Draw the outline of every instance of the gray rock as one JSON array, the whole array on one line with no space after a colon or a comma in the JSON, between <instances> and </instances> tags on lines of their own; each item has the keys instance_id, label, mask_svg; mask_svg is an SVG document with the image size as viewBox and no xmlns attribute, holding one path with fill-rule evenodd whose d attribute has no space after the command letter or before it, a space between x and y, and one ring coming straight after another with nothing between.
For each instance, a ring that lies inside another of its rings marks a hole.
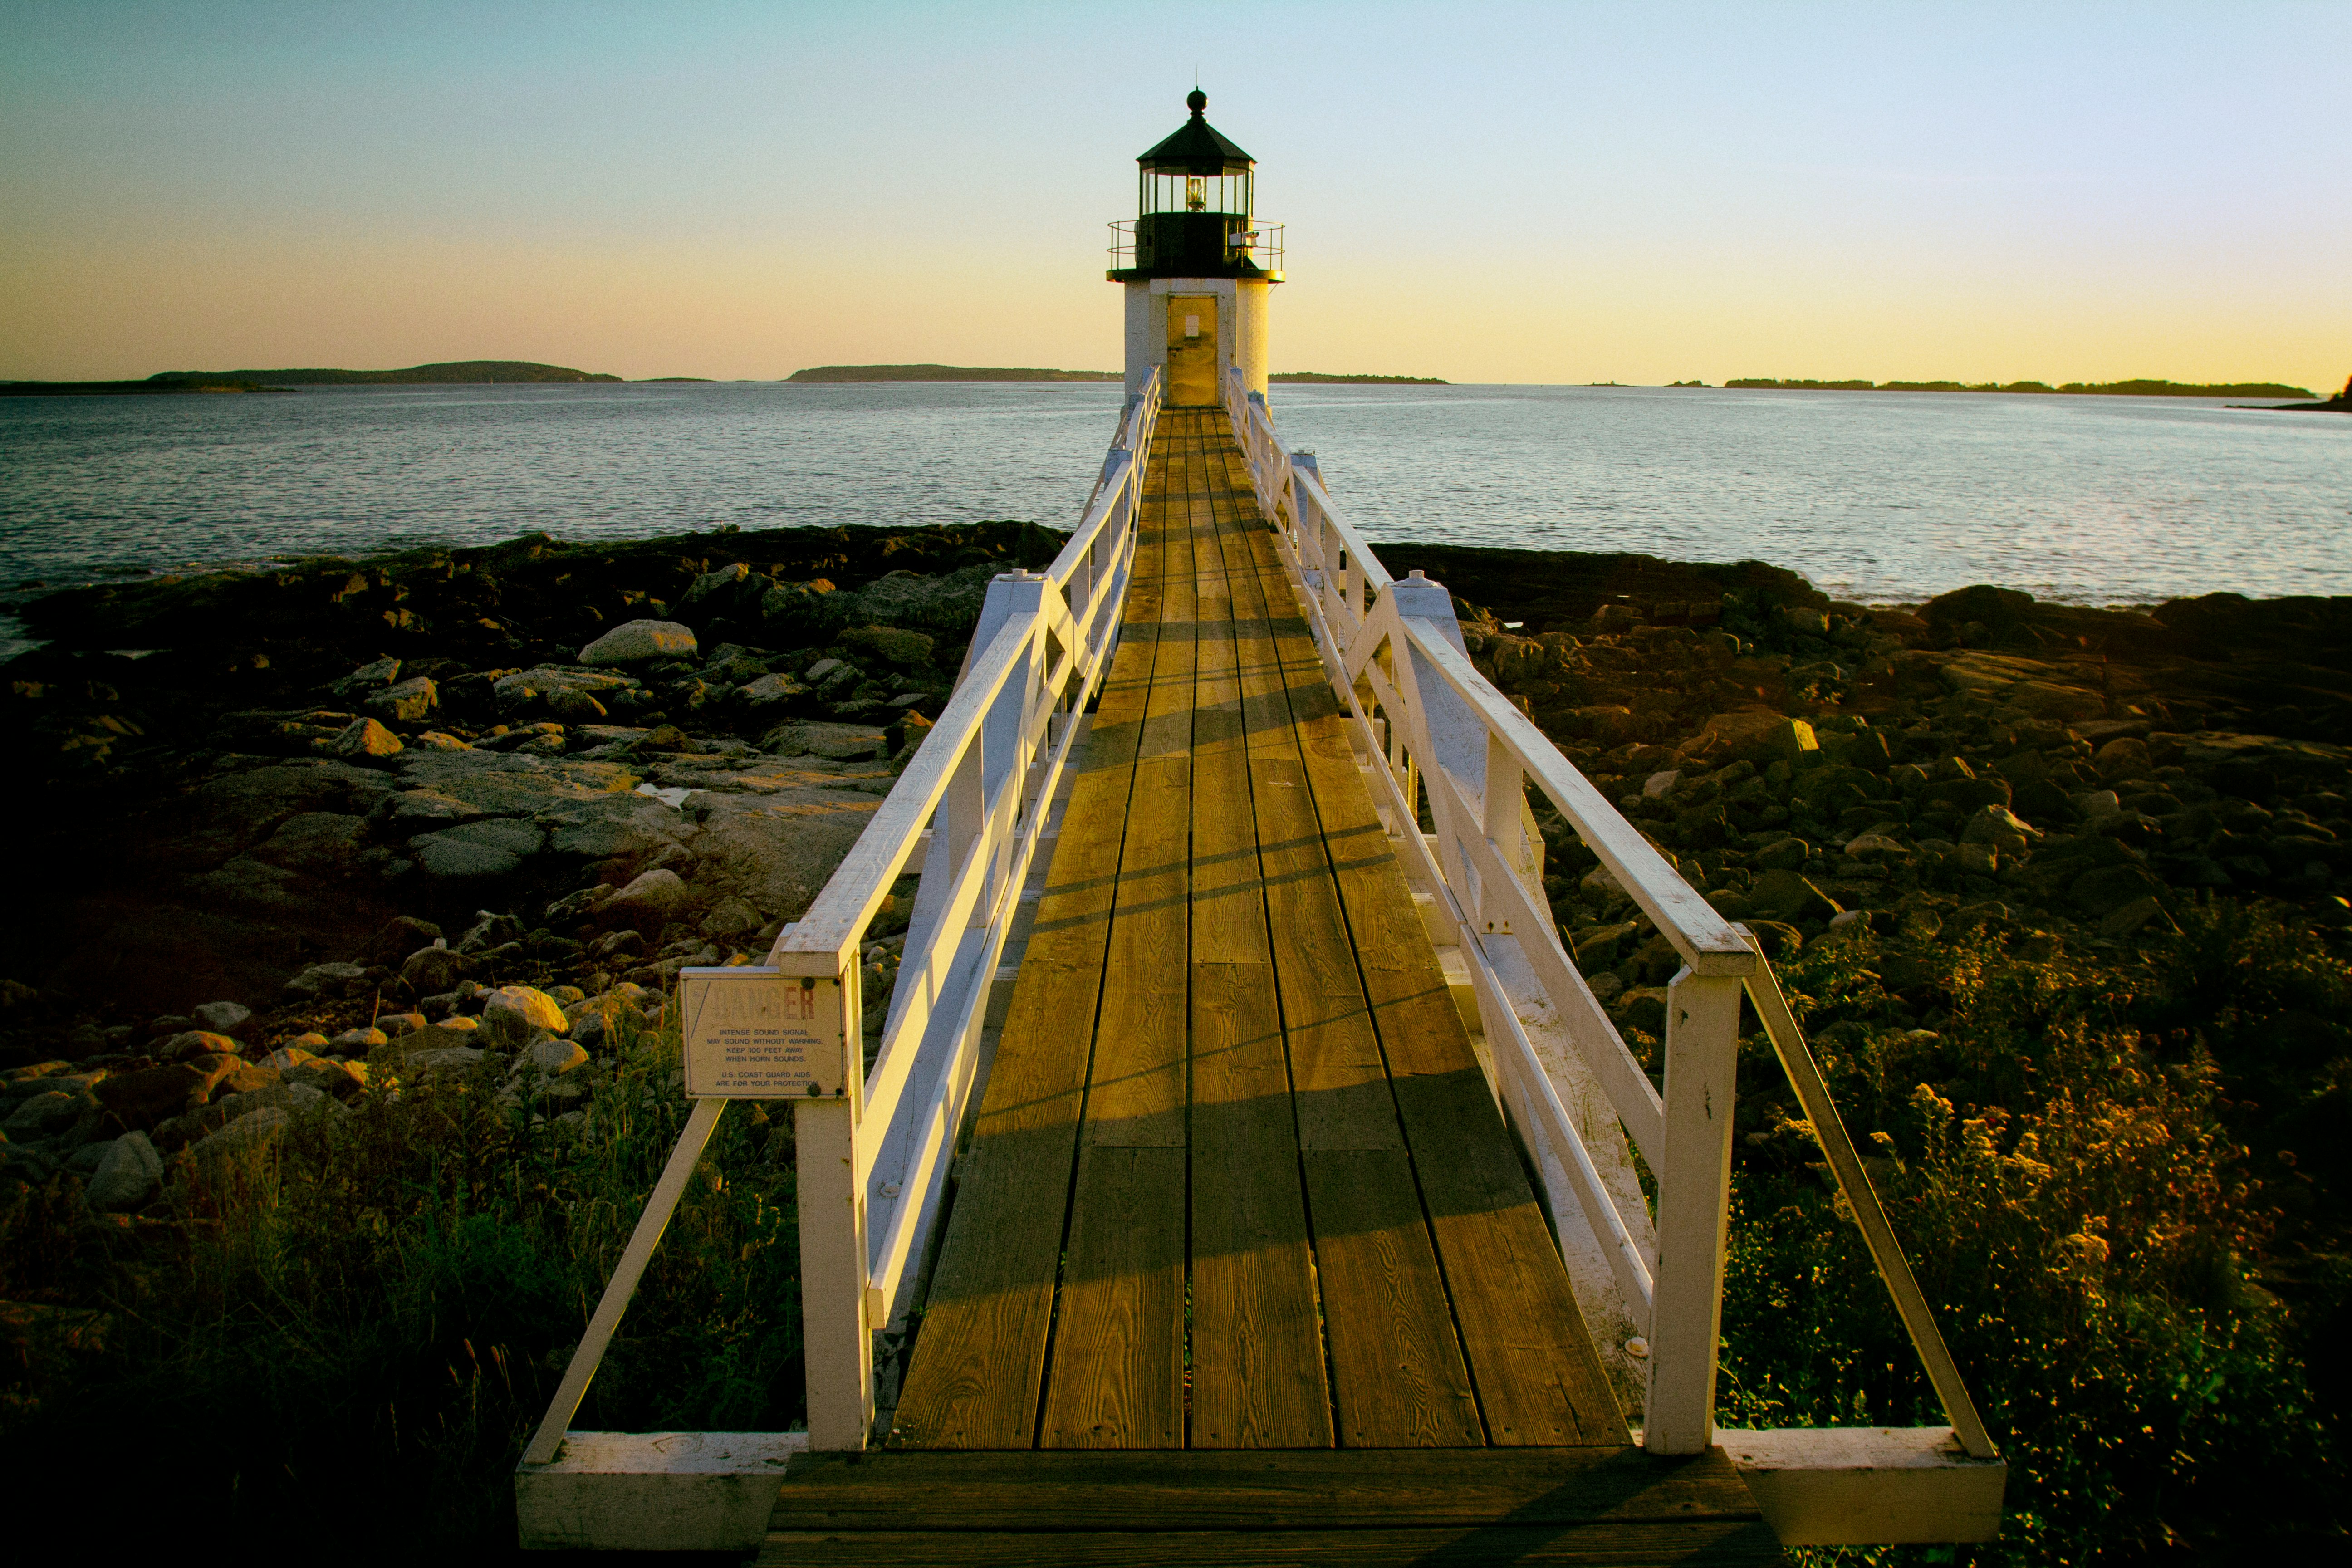
<instances>
[{"instance_id":1,"label":"gray rock","mask_svg":"<svg viewBox=\"0 0 2352 1568\"><path fill-rule=\"evenodd\" d=\"M373 718L354 719L329 745L334 755L349 760L387 759L402 752L403 743L399 738Z\"/></svg>"},{"instance_id":2,"label":"gray rock","mask_svg":"<svg viewBox=\"0 0 2352 1568\"><path fill-rule=\"evenodd\" d=\"M536 1042L519 1057L516 1072L534 1072L542 1077L554 1078L589 1063L589 1055L579 1044L568 1039L547 1038Z\"/></svg>"},{"instance_id":3,"label":"gray rock","mask_svg":"<svg viewBox=\"0 0 2352 1568\"><path fill-rule=\"evenodd\" d=\"M693 630L679 623L648 619L633 620L610 630L581 650L580 664L604 668L694 656L698 646Z\"/></svg>"},{"instance_id":4,"label":"gray rock","mask_svg":"<svg viewBox=\"0 0 2352 1568\"><path fill-rule=\"evenodd\" d=\"M643 918L662 921L684 907L691 899L691 891L676 873L662 868L642 873L600 907L599 914L607 919Z\"/></svg>"},{"instance_id":5,"label":"gray rock","mask_svg":"<svg viewBox=\"0 0 2352 1568\"><path fill-rule=\"evenodd\" d=\"M467 1069L480 1063L486 1055L480 1048L458 1046L415 1051L404 1058L404 1067L410 1072L421 1077Z\"/></svg>"},{"instance_id":6,"label":"gray rock","mask_svg":"<svg viewBox=\"0 0 2352 1568\"><path fill-rule=\"evenodd\" d=\"M107 1144L86 1194L90 1206L102 1212L121 1212L142 1207L159 1187L163 1168L163 1159L144 1131L131 1131Z\"/></svg>"},{"instance_id":7,"label":"gray rock","mask_svg":"<svg viewBox=\"0 0 2352 1568\"><path fill-rule=\"evenodd\" d=\"M761 748L777 756L812 755L842 761L872 759L883 753L887 739L881 726L803 721L782 724L763 736Z\"/></svg>"},{"instance_id":8,"label":"gray rock","mask_svg":"<svg viewBox=\"0 0 2352 1568\"><path fill-rule=\"evenodd\" d=\"M311 964L286 983L285 991L289 995L302 999L345 997L365 984L365 970L360 965L344 963Z\"/></svg>"},{"instance_id":9,"label":"gray rock","mask_svg":"<svg viewBox=\"0 0 2352 1568\"><path fill-rule=\"evenodd\" d=\"M32 1140L54 1136L72 1128L90 1099L85 1094L53 1089L35 1095L19 1103L0 1128L11 1140Z\"/></svg>"},{"instance_id":10,"label":"gray rock","mask_svg":"<svg viewBox=\"0 0 2352 1568\"><path fill-rule=\"evenodd\" d=\"M389 1037L384 1031L370 1026L350 1029L333 1037L330 1043L331 1049L338 1054L351 1055L362 1054L388 1042Z\"/></svg>"},{"instance_id":11,"label":"gray rock","mask_svg":"<svg viewBox=\"0 0 2352 1568\"><path fill-rule=\"evenodd\" d=\"M750 575L750 569L744 563L733 563L698 576L680 599L681 607L691 607L701 604L714 595L723 595L745 583Z\"/></svg>"},{"instance_id":12,"label":"gray rock","mask_svg":"<svg viewBox=\"0 0 2352 1568\"><path fill-rule=\"evenodd\" d=\"M468 965L466 958L443 945L418 950L405 960L402 968L402 977L416 994L424 997L450 991L464 975Z\"/></svg>"},{"instance_id":13,"label":"gray rock","mask_svg":"<svg viewBox=\"0 0 2352 1568\"><path fill-rule=\"evenodd\" d=\"M443 831L417 836L408 842L419 867L429 876L447 880L510 875L543 846L544 837L536 826L518 821L492 819L461 824Z\"/></svg>"},{"instance_id":14,"label":"gray rock","mask_svg":"<svg viewBox=\"0 0 2352 1568\"><path fill-rule=\"evenodd\" d=\"M509 984L488 993L480 1017L481 1031L493 1040L507 1047L519 1047L540 1035L561 1034L570 1026L561 1004L545 993L530 986Z\"/></svg>"},{"instance_id":15,"label":"gray rock","mask_svg":"<svg viewBox=\"0 0 2352 1568\"><path fill-rule=\"evenodd\" d=\"M431 678L418 677L388 687L367 697L362 705L379 719L402 722L420 722L430 717L438 706L437 685Z\"/></svg>"},{"instance_id":16,"label":"gray rock","mask_svg":"<svg viewBox=\"0 0 2352 1568\"><path fill-rule=\"evenodd\" d=\"M501 715L523 712L537 705L552 705L557 699L568 695L594 699L616 694L635 684L631 678L601 670L543 666L502 677L493 686L494 698ZM594 720L603 718L601 704L592 702Z\"/></svg>"},{"instance_id":17,"label":"gray rock","mask_svg":"<svg viewBox=\"0 0 2352 1568\"><path fill-rule=\"evenodd\" d=\"M169 1037L160 1043L152 1052L156 1058L167 1062L185 1060L198 1057L216 1054L233 1056L241 1054L241 1044L233 1037L205 1030L189 1030Z\"/></svg>"},{"instance_id":18,"label":"gray rock","mask_svg":"<svg viewBox=\"0 0 2352 1568\"><path fill-rule=\"evenodd\" d=\"M330 689L339 699L349 700L393 684L398 678L403 662L395 658L385 658L360 667L349 675L332 683Z\"/></svg>"},{"instance_id":19,"label":"gray rock","mask_svg":"<svg viewBox=\"0 0 2352 1568\"><path fill-rule=\"evenodd\" d=\"M809 689L788 673L778 672L760 676L737 689L736 700L739 703L755 712L785 705L807 694Z\"/></svg>"},{"instance_id":20,"label":"gray rock","mask_svg":"<svg viewBox=\"0 0 2352 1568\"><path fill-rule=\"evenodd\" d=\"M272 1105L247 1111L193 1144L190 1153L201 1163L210 1163L266 1146L281 1135L293 1118L288 1109Z\"/></svg>"},{"instance_id":21,"label":"gray rock","mask_svg":"<svg viewBox=\"0 0 2352 1568\"><path fill-rule=\"evenodd\" d=\"M202 1005L192 1010L191 1018L205 1030L220 1035L242 1037L250 1033L255 1022L255 1016L249 1008L233 1001L217 1001Z\"/></svg>"}]
</instances>

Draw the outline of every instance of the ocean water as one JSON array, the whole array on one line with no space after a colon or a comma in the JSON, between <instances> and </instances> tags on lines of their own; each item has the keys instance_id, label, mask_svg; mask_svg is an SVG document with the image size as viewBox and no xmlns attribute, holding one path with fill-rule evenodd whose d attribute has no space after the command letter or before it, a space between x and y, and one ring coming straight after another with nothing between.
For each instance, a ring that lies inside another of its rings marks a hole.
<instances>
[{"instance_id":1,"label":"ocean water","mask_svg":"<svg viewBox=\"0 0 2352 1568\"><path fill-rule=\"evenodd\" d=\"M1905 602L1985 580L2080 603L2142 602L2223 589L2256 595L2352 593L2352 417L2233 410L2210 400L1516 386L1276 387L1270 405L1288 444L1318 452L1337 502L1368 536L1777 563L1841 596ZM617 538L719 525L913 524L1009 517L1069 527L1085 501L1118 413L1116 384L814 385L727 384L306 389L281 395L0 399L0 607L44 586L300 554L360 552L430 542L475 545L542 529L568 539Z\"/></svg>"}]
</instances>

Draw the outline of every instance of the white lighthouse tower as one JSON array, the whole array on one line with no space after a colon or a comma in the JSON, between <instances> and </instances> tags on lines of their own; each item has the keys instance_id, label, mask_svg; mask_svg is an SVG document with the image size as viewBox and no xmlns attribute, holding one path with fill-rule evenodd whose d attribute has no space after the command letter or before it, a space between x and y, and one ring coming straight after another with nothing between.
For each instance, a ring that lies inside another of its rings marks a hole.
<instances>
[{"instance_id":1,"label":"white lighthouse tower","mask_svg":"<svg viewBox=\"0 0 2352 1568\"><path fill-rule=\"evenodd\" d=\"M1249 390L1263 396L1266 386L1269 287L1283 280L1281 226L1258 224L1252 213L1254 160L1204 121L1206 95L1196 88L1186 100L1192 116L1181 129L1139 157L1139 216L1115 223L1110 278L1126 289L1126 392L1134 396L1155 367L1164 371L1163 401L1169 406L1213 406L1229 368L1239 367Z\"/></svg>"}]
</instances>

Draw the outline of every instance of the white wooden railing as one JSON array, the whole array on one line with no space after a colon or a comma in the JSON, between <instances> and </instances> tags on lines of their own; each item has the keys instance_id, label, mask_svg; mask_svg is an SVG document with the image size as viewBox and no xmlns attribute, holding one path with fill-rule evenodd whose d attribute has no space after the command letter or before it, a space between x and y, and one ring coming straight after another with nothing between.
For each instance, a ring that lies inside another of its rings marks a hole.
<instances>
[{"instance_id":1,"label":"white wooden railing","mask_svg":"<svg viewBox=\"0 0 2352 1568\"><path fill-rule=\"evenodd\" d=\"M1117 641L1161 391L1157 372L1128 403L1080 525L1045 572L1004 574L991 583L959 682L946 708L854 847L803 916L778 937L765 971L839 983L841 1034L853 1063L861 1063L863 953L869 928L901 875L921 873L888 1009L871 1068L846 1074L846 1093L794 1103L802 1296L811 1448L856 1450L866 1447L875 1414L874 1336L906 1310L936 1217L957 1132L973 1089L991 987L1062 777ZM706 1098L698 1103L523 1463L527 1468L554 1462L582 1397L727 1101Z\"/></svg>"},{"instance_id":2,"label":"white wooden railing","mask_svg":"<svg viewBox=\"0 0 2352 1568\"><path fill-rule=\"evenodd\" d=\"M1315 458L1283 448L1264 403L1234 371L1223 390L1226 408L1331 685L1345 705L1374 795L1410 877L1433 896L1441 941L1449 933L1467 965L1499 1100L1543 1181L1581 1310L1604 1341L1614 1325L1646 1372L1643 1445L1655 1453L1697 1453L1711 1445L1742 991L1753 1003L1856 1216L1963 1450L1980 1460L1996 1453L1911 1274L1806 1043L1750 933L1722 918L1518 710L1472 666L1448 591L1417 573L1394 580L1332 501ZM1540 882L1541 844L1526 801L1532 782L1679 953L1685 965L1667 988L1664 1095L1659 1094L1564 950ZM1655 1177L1654 1209L1643 1199L1628 1142ZM1435 831L1418 829L1423 799Z\"/></svg>"},{"instance_id":3,"label":"white wooden railing","mask_svg":"<svg viewBox=\"0 0 2352 1568\"><path fill-rule=\"evenodd\" d=\"M939 1206L955 1139L974 1080L990 988L1086 709L1107 670L1120 623L1160 394L1157 374L1129 403L1082 523L1044 574L1011 573L992 581L961 679L947 708L859 840L801 920L780 935L771 961L786 975L842 976L850 1028L860 1020L855 984L866 930L895 881L920 860L921 875L877 1056L858 1093L796 1107L801 1270L811 1447L851 1450L866 1446L874 1415L873 1334L904 1313Z\"/></svg>"}]
</instances>

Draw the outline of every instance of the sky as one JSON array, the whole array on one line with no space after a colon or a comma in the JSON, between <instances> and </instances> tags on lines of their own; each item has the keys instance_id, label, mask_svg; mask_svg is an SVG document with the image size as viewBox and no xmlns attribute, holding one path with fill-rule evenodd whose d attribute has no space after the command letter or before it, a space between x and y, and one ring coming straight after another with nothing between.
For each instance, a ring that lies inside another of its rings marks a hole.
<instances>
[{"instance_id":1,"label":"sky","mask_svg":"<svg viewBox=\"0 0 2352 1568\"><path fill-rule=\"evenodd\" d=\"M1197 79L1213 124L1258 159L1258 213L1286 225L1288 279L1274 296L1274 368L1435 375L1459 382L1644 384L1731 377L2271 380L2332 389L2352 372L2352 4L2323 3L1612 5L693 4L0 3L0 378L115 378L179 368L388 367L449 359L528 359L623 374L773 379L811 364L915 362L1118 369L1121 290L1103 279L1108 220L1134 214L1134 156L1178 126Z\"/></svg>"}]
</instances>

